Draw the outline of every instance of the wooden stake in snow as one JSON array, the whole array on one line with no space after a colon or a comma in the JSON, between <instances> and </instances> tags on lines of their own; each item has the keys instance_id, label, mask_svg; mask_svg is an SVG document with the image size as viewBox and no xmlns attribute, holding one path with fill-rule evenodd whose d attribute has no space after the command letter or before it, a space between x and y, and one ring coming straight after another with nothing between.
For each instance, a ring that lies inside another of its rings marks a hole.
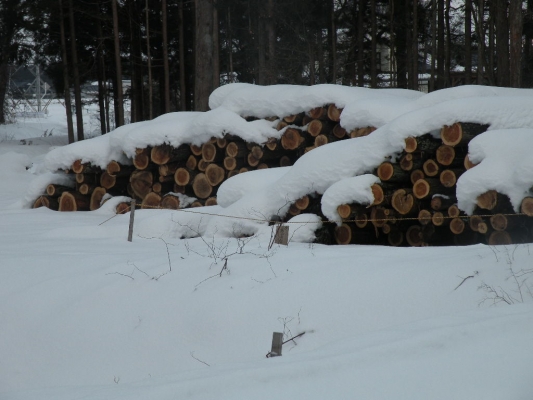
<instances>
[{"instance_id":1,"label":"wooden stake in snow","mask_svg":"<svg viewBox=\"0 0 533 400\"><path fill-rule=\"evenodd\" d=\"M132 238L134 221L134 216L136 205L136 201L134 198L131 202L130 217L129 227L128 240L130 242L132 242Z\"/></svg>"},{"instance_id":2,"label":"wooden stake in snow","mask_svg":"<svg viewBox=\"0 0 533 400\"><path fill-rule=\"evenodd\" d=\"M274 332L273 335L271 351L269 354L269 357L274 357L283 355L282 354L283 334L284 333L278 332Z\"/></svg>"},{"instance_id":3,"label":"wooden stake in snow","mask_svg":"<svg viewBox=\"0 0 533 400\"><path fill-rule=\"evenodd\" d=\"M277 226L277 227L274 239L274 243L288 246L289 232L289 227L286 225L281 225L281 224Z\"/></svg>"}]
</instances>

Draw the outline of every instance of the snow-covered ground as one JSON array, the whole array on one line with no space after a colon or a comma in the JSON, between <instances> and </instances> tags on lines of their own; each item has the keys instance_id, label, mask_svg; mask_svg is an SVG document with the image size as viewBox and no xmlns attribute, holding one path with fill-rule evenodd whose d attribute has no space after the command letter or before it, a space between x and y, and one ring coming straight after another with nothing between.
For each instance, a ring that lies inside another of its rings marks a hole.
<instances>
[{"instance_id":1,"label":"snow-covered ground","mask_svg":"<svg viewBox=\"0 0 533 400\"><path fill-rule=\"evenodd\" d=\"M133 242L127 242L129 215L114 216L111 206L93 212L59 213L42 208L34 210L19 207L39 165L52 148L66 144L64 118L59 108L46 119L19 121L17 127L0 126L0 226L0 400L140 399L270 399L274 398L319 399L436 399L531 400L533 393L531 374L533 317L532 272L533 248L529 245L488 247L481 245L452 248L389 248L373 246L324 246L291 241L287 247L276 245L269 249L270 231L267 227L249 239L202 238L178 239L189 230L204 230L209 216L181 211L137 210ZM283 332L286 339L306 333L283 346L283 357L267 358L273 332ZM491 156L489 144L479 141L479 159ZM248 195L236 186L227 192L236 198ZM292 226L291 238L296 239L299 228ZM42 134L54 127L52 136Z\"/></svg>"}]
</instances>

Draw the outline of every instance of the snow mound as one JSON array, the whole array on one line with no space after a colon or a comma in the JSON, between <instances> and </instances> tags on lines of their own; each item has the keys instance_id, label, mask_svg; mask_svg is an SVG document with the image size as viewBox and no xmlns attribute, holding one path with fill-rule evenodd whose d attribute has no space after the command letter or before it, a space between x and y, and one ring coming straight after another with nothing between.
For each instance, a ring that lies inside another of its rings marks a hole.
<instances>
[{"instance_id":1,"label":"snow mound","mask_svg":"<svg viewBox=\"0 0 533 400\"><path fill-rule=\"evenodd\" d=\"M458 207L470 215L474 211L477 197L489 190L494 190L509 197L514 208L518 212L522 199L529 194L533 184L533 159L530 154L533 147L533 129L508 129L487 132L476 137L469 143L469 154L472 162L480 164L466 171L457 181L457 190Z\"/></svg>"},{"instance_id":2,"label":"snow mound","mask_svg":"<svg viewBox=\"0 0 533 400\"><path fill-rule=\"evenodd\" d=\"M335 221L338 225L342 225L342 220L337 212L337 206L344 204L358 203L364 205L371 205L374 201L374 196L370 187L375 183L380 183L379 177L369 174L365 174L355 177L342 179L330 186L324 193L321 201L322 207L322 211L325 217L332 221Z\"/></svg>"},{"instance_id":3,"label":"snow mound","mask_svg":"<svg viewBox=\"0 0 533 400\"><path fill-rule=\"evenodd\" d=\"M234 203L245 195L270 185L278 180L290 170L290 167L280 167L278 168L273 168L251 171L239 174L223 182L217 192L217 201L219 206L226 207Z\"/></svg>"}]
</instances>

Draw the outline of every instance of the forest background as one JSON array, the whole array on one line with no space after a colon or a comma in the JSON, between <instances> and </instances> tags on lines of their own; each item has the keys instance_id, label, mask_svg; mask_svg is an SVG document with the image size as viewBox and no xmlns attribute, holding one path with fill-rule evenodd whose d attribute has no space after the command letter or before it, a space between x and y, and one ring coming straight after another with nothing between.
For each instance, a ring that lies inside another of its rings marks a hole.
<instances>
[{"instance_id":1,"label":"forest background","mask_svg":"<svg viewBox=\"0 0 533 400\"><path fill-rule=\"evenodd\" d=\"M463 84L476 84L519 87L533 87L533 1L502 0L130 0L19 0L0 3L0 123L6 123L6 94L9 84L9 66L29 63L41 65L66 105L67 121L73 121L71 113L75 113L76 129L69 123L69 141L84 139L82 113L83 86L91 82L96 88L102 134L124 124L124 102L129 103L129 122L148 120L170 111L207 111L209 94L218 86L229 83L244 82L263 85L282 84L310 85L328 83L353 86L405 88L430 91Z\"/></svg>"}]
</instances>

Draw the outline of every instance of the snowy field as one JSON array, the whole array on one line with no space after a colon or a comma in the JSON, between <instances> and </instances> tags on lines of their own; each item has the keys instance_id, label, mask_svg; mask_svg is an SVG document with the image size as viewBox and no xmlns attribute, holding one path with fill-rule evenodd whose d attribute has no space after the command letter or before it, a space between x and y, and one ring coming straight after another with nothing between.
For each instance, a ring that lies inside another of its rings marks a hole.
<instances>
[{"instance_id":1,"label":"snowy field","mask_svg":"<svg viewBox=\"0 0 533 400\"><path fill-rule=\"evenodd\" d=\"M54 105L47 118L19 120L14 126L0 126L0 324L0 400L144 399L290 399L528 400L532 398L533 320L533 245L438 248L395 248L371 246L325 246L291 241L287 247L275 245L269 249L270 233L268 227L247 240L216 237L178 239L184 228L201 229L202 216L183 217L184 211L137 210L133 242L127 242L129 215L115 216L110 206L93 212L59 213L42 208L34 210L19 206L48 152L66 144L66 121L60 105ZM286 339L305 333L283 346L283 357L268 358L273 332L283 332ZM302 232L292 231L293 240Z\"/></svg>"}]
</instances>

